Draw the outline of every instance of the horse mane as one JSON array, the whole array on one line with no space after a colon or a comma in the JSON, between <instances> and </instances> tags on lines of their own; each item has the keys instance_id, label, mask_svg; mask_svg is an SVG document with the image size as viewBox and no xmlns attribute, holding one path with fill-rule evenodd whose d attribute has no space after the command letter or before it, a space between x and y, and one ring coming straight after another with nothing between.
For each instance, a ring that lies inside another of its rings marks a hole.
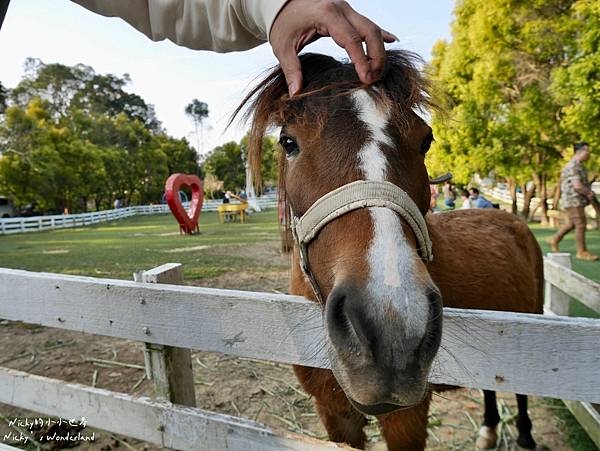
<instances>
[{"instance_id":1,"label":"horse mane","mask_svg":"<svg viewBox=\"0 0 600 451\"><path fill-rule=\"evenodd\" d=\"M366 87L358 78L353 63L346 61L341 61L324 54L306 53L299 56L304 80L304 92L291 98L288 94L288 89L283 71L277 66L247 94L230 119L229 124L244 110L243 119L251 122L248 147L248 159L255 183L259 187L261 183L261 154L263 137L269 127L282 125L290 119L297 121L310 121L312 126L322 125L321 121L326 113L327 99L333 96L342 96ZM392 120L401 131L406 131L411 113L416 110L425 110L433 107L429 93L429 85L418 66L422 64L422 60L417 54L403 50L388 50L386 63L381 79L369 87L369 94L378 100L390 102L393 107L391 111ZM280 175L279 192L283 193L282 177L285 167L286 158L280 155ZM315 99L320 99L326 102L310 102Z\"/></svg>"}]
</instances>

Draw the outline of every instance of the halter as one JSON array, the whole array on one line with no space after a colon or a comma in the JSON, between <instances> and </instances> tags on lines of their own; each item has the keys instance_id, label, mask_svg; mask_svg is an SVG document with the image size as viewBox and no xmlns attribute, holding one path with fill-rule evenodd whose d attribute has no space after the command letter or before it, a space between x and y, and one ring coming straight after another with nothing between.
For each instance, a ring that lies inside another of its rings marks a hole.
<instances>
[{"instance_id":1,"label":"halter","mask_svg":"<svg viewBox=\"0 0 600 451\"><path fill-rule=\"evenodd\" d=\"M309 282L319 302L323 303L323 298L309 264L308 257L308 245L326 224L351 211L358 209L372 207L381 207L390 209L399 214L407 223L415 234L418 244L418 251L425 262L429 262L433 259L431 242L423 215L407 193L392 183L366 180L359 180L345 185L326 194L320 198L300 217L296 217L291 208L291 230L300 252L300 266L306 278Z\"/></svg>"}]
</instances>

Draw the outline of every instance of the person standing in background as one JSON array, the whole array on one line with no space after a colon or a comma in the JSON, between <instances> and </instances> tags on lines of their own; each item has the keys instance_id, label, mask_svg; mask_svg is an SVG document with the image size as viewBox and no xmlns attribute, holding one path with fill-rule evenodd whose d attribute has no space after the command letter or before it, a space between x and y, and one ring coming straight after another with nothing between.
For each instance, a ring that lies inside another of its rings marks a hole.
<instances>
[{"instance_id":1,"label":"person standing in background","mask_svg":"<svg viewBox=\"0 0 600 451\"><path fill-rule=\"evenodd\" d=\"M562 170L560 183L561 189L561 203L566 212L567 220L566 224L548 241L553 252L559 252L559 244L566 234L575 229L576 246L577 248L576 258L589 261L597 261L599 257L588 252L586 245L585 238L586 227L587 223L584 208L591 202L595 200L595 195L587 178L587 173L582 163L588 160L590 156L590 151L589 144L585 142L581 142L574 145L575 154L573 157Z\"/></svg>"}]
</instances>

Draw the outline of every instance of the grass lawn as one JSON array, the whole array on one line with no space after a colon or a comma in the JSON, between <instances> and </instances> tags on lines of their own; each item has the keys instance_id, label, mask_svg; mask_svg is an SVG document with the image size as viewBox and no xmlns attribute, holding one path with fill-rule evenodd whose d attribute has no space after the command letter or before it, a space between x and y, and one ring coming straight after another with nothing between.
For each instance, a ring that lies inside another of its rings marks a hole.
<instances>
[{"instance_id":1,"label":"grass lawn","mask_svg":"<svg viewBox=\"0 0 600 451\"><path fill-rule=\"evenodd\" d=\"M572 269L588 278L600 283L600 261L592 262L579 260L575 258L576 250L574 232L571 232L561 241L560 246L561 251L571 253L572 257ZM556 229L543 227L538 224L530 224L530 228L534 233L540 244L544 254L550 252L550 247L546 241L555 234ZM600 313L595 312L576 300L572 299L570 307L570 315L584 317L600 318ZM600 255L600 231L588 229L586 233L586 243L589 251L596 255Z\"/></svg>"},{"instance_id":2,"label":"grass lawn","mask_svg":"<svg viewBox=\"0 0 600 451\"><path fill-rule=\"evenodd\" d=\"M191 280L217 276L227 271L234 270L256 264L250 255L240 255L239 248L267 241L278 243L277 213L275 209L251 215L247 224L231 223L219 224L216 213L203 213L201 217L200 234L192 236L179 235L177 224L170 214L141 216L81 228L0 236L0 267L4 267L71 274L129 279L133 271L151 268L167 262L179 262L184 264L186 269L185 278ZM573 269L585 276L600 283L600 262L586 262L572 258ZM541 245L544 255L551 250L545 241L555 233L554 229L544 228L537 224L530 224L531 228ZM589 229L586 235L589 251L600 256L600 231ZM574 234L570 233L561 243L561 250L575 254ZM264 271L281 269L263 264Z\"/></svg>"},{"instance_id":3,"label":"grass lawn","mask_svg":"<svg viewBox=\"0 0 600 451\"><path fill-rule=\"evenodd\" d=\"M131 279L134 271L152 268L168 262L184 263L185 279L190 281L219 276L226 272L252 267L253 271L266 271L281 270L281 264L267 262L257 263L244 249L256 243L270 241L276 245L279 241L276 209L265 212L250 215L247 224L231 223L219 224L217 214L212 212L202 214L200 220L200 234L191 236L180 235L176 221L170 214L139 216L81 228L0 236L0 267L4 267L43 272L50 272L112 278Z\"/></svg>"}]
</instances>

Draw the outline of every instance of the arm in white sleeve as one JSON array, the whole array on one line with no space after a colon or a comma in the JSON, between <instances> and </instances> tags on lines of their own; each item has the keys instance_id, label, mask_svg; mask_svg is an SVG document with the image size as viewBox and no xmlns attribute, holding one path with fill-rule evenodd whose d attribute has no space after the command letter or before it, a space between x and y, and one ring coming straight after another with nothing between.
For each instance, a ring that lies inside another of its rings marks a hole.
<instances>
[{"instance_id":1,"label":"arm in white sleeve","mask_svg":"<svg viewBox=\"0 0 600 451\"><path fill-rule=\"evenodd\" d=\"M179 45L198 50L210 50L221 52L244 50L257 46L268 40L271 27L277 15L287 0L72 0L95 13L110 17L119 17L155 41L168 39Z\"/></svg>"}]
</instances>

